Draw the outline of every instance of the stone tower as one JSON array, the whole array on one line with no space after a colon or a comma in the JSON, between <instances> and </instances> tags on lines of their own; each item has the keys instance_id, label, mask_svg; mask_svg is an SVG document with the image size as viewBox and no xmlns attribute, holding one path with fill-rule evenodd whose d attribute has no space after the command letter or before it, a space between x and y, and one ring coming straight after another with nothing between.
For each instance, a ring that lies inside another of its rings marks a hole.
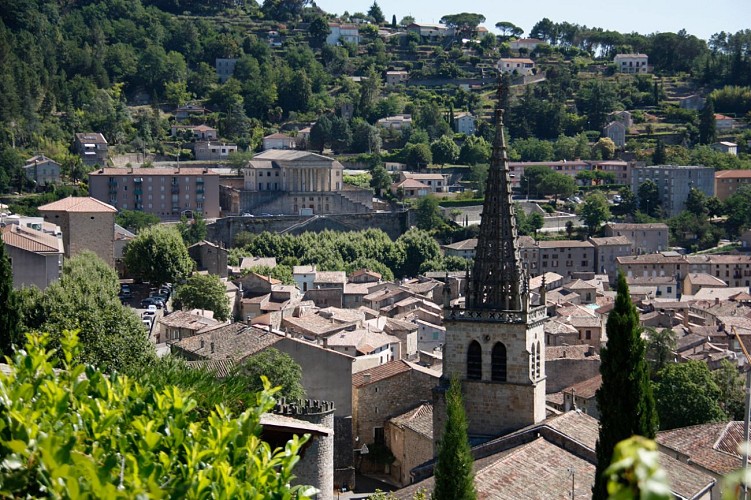
<instances>
[{"instance_id":1,"label":"stone tower","mask_svg":"<svg viewBox=\"0 0 751 500\"><path fill-rule=\"evenodd\" d=\"M509 163L503 128L503 111L498 105L495 112L497 128L488 176L474 266L467 280L464 306L444 307L445 342L443 352L443 377L434 392L434 440L440 440L445 426L445 394L452 376L457 376L461 381L470 437L478 440L498 436L545 419L545 354L543 324L546 315L545 306L532 306L528 287L528 276L521 263L515 216L510 184ZM499 88L499 100L504 89L501 84Z\"/></svg>"}]
</instances>

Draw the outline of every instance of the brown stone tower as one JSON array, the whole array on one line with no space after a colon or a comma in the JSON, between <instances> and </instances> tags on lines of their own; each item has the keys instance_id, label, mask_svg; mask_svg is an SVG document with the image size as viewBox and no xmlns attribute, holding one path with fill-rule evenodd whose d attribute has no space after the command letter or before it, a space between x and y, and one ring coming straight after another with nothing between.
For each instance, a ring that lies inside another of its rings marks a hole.
<instances>
[{"instance_id":1,"label":"brown stone tower","mask_svg":"<svg viewBox=\"0 0 751 500\"><path fill-rule=\"evenodd\" d=\"M503 128L503 110L498 106L495 111L496 129L473 270L467 281L464 307L444 308L446 336L443 352L443 375L434 395L434 440L440 440L445 426L445 405L444 394L452 376L461 379L470 437L480 439L495 437L545 419L545 351L542 324L546 316L544 306L533 306L530 302L528 278L520 259L515 216L510 184L509 164ZM499 99L506 89L499 85Z\"/></svg>"}]
</instances>

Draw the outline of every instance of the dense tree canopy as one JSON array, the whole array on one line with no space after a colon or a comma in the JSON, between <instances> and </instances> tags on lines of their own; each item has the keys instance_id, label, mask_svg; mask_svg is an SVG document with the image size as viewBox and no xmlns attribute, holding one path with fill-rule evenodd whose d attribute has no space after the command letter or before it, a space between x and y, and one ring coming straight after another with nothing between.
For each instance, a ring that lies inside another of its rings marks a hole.
<instances>
[{"instance_id":1,"label":"dense tree canopy","mask_svg":"<svg viewBox=\"0 0 751 500\"><path fill-rule=\"evenodd\" d=\"M140 232L127 246L125 252L125 264L130 273L154 284L175 283L188 276L195 265L189 255L180 233L176 228L163 226L152 226Z\"/></svg>"},{"instance_id":2,"label":"dense tree canopy","mask_svg":"<svg viewBox=\"0 0 751 500\"><path fill-rule=\"evenodd\" d=\"M25 331L42 331L50 334L52 347L59 346L65 330L78 330L81 343L80 355L83 362L92 364L106 371L118 370L128 373L136 373L154 358L153 344L147 339L147 333L133 309L122 305L118 297L120 288L117 273L92 252L85 252L65 261L61 278L52 284L42 293L35 289L26 293L21 307Z\"/></svg>"},{"instance_id":3,"label":"dense tree canopy","mask_svg":"<svg viewBox=\"0 0 751 500\"><path fill-rule=\"evenodd\" d=\"M226 288L217 275L208 274L194 274L176 288L175 300L181 304L182 308L186 310L195 309L203 309L212 311L216 320L223 321L229 319L230 309L226 292Z\"/></svg>"},{"instance_id":4,"label":"dense tree canopy","mask_svg":"<svg viewBox=\"0 0 751 500\"><path fill-rule=\"evenodd\" d=\"M666 430L709 422L726 420L727 416L720 405L721 391L713 379L706 362L692 360L682 363L668 364L659 374L654 388L654 392L661 429Z\"/></svg>"}]
</instances>

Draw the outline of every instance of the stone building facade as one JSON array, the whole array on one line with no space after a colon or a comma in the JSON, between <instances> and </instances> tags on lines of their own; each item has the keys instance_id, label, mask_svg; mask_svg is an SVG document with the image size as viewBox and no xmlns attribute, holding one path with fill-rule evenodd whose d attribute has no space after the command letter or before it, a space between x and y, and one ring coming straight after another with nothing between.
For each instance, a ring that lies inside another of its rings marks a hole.
<instances>
[{"instance_id":1,"label":"stone building facade","mask_svg":"<svg viewBox=\"0 0 751 500\"><path fill-rule=\"evenodd\" d=\"M343 181L343 166L337 161L327 157L305 151L285 150L267 150L255 156L244 169L244 187L239 199L242 212L300 215L343 213L360 213L372 211L372 191L345 185Z\"/></svg>"},{"instance_id":2,"label":"stone building facade","mask_svg":"<svg viewBox=\"0 0 751 500\"><path fill-rule=\"evenodd\" d=\"M604 230L606 237L624 236L631 242L631 254L635 255L650 254L664 251L668 249L669 235L669 229L666 223L648 223L644 224L632 223L609 223L604 226Z\"/></svg>"},{"instance_id":3,"label":"stone building facade","mask_svg":"<svg viewBox=\"0 0 751 500\"><path fill-rule=\"evenodd\" d=\"M45 221L58 225L62 232L65 258L69 258L87 250L92 251L108 264L114 267L114 254L115 222L116 208L92 197L68 197L39 207L39 211L42 215Z\"/></svg>"},{"instance_id":4,"label":"stone building facade","mask_svg":"<svg viewBox=\"0 0 751 500\"><path fill-rule=\"evenodd\" d=\"M438 384L439 373L403 360L396 360L352 375L353 432L356 447L371 443L385 444L385 424L391 418L401 414L422 402L431 401L433 388Z\"/></svg>"}]
</instances>

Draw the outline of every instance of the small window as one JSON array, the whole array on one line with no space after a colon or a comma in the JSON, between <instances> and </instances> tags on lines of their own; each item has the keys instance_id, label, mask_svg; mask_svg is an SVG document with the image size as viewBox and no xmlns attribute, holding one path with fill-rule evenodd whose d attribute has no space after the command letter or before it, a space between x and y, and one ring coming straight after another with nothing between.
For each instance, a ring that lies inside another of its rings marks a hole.
<instances>
[{"instance_id":1,"label":"small window","mask_svg":"<svg viewBox=\"0 0 751 500\"><path fill-rule=\"evenodd\" d=\"M482 350L480 344L476 341L472 341L469 345L467 353L467 378L471 380L480 380L482 377Z\"/></svg>"},{"instance_id":2,"label":"small window","mask_svg":"<svg viewBox=\"0 0 751 500\"><path fill-rule=\"evenodd\" d=\"M493 348L491 356L491 380L498 382L505 382L507 378L507 369L506 348L504 344L498 341Z\"/></svg>"}]
</instances>

